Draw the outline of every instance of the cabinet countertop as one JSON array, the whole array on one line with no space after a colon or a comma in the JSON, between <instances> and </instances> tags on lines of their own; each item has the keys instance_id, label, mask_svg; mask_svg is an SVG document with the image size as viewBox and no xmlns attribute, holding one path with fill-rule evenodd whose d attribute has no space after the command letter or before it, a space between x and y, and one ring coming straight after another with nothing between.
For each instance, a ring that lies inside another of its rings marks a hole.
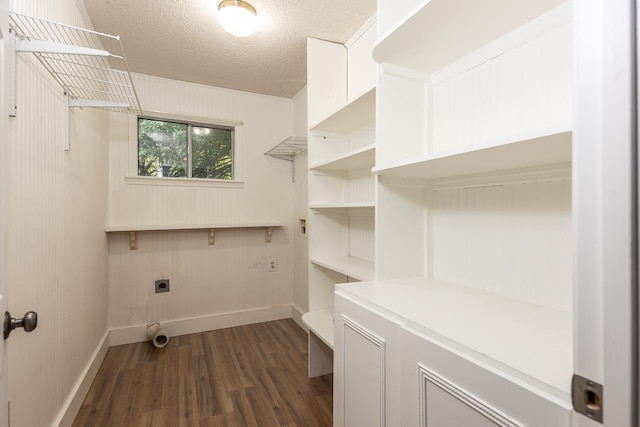
<instances>
[{"instance_id":1,"label":"cabinet countertop","mask_svg":"<svg viewBox=\"0 0 640 427\"><path fill-rule=\"evenodd\" d=\"M499 295L435 279L417 278L341 284L336 287L337 293L389 315L402 319L406 328L413 330L451 347L481 362L548 393L565 402L569 402L571 379L573 372L573 331L572 314L512 299Z\"/></svg>"}]
</instances>

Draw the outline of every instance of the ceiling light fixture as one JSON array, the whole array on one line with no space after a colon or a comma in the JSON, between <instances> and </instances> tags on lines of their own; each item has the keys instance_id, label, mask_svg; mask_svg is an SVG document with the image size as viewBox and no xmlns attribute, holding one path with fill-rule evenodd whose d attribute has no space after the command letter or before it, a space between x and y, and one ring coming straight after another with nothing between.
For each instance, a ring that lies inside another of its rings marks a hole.
<instances>
[{"instance_id":1,"label":"ceiling light fixture","mask_svg":"<svg viewBox=\"0 0 640 427\"><path fill-rule=\"evenodd\" d=\"M218 10L218 18L223 28L230 34L237 37L244 37L250 35L255 31L257 23L257 14L255 8L247 2L242 0L224 0L219 3Z\"/></svg>"}]
</instances>

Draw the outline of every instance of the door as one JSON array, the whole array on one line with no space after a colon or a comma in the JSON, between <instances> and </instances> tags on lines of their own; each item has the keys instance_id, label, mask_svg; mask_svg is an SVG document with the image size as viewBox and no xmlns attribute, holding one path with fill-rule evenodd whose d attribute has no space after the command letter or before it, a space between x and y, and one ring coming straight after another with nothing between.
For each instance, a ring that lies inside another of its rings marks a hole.
<instances>
[{"instance_id":1,"label":"door","mask_svg":"<svg viewBox=\"0 0 640 427\"><path fill-rule=\"evenodd\" d=\"M603 385L603 396L592 403L601 403L604 426L611 427L634 427L638 425L637 402L638 376L637 338L638 334L637 263L637 131L635 0L574 0L574 20L575 114L573 140L575 276L575 332L574 373ZM602 424L584 415L575 414L575 425L579 427L594 427ZM574 399L589 399L592 395L574 393Z\"/></svg>"},{"instance_id":2,"label":"door","mask_svg":"<svg viewBox=\"0 0 640 427\"><path fill-rule=\"evenodd\" d=\"M7 122L8 120L8 111L7 106L9 100L7 94L7 75L5 55L6 50L5 45L8 38L8 12L9 0L0 0L0 141L6 141L8 130ZM8 388L8 358L3 339L0 337L0 427L8 427L8 396L7 392ZM5 292L6 288L4 283L3 264L3 260L1 254L4 253L4 249L0 247L0 317L7 309L7 297ZM2 182L0 180L0 237L4 236L4 223L2 222L3 200ZM0 242L4 240L4 238L0 238Z\"/></svg>"}]
</instances>

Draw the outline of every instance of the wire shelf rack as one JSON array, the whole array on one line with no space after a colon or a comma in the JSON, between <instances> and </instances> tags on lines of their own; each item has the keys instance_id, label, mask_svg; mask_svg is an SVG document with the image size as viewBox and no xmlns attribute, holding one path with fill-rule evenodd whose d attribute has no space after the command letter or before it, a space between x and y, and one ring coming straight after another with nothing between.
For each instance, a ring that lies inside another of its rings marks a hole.
<instances>
[{"instance_id":1,"label":"wire shelf rack","mask_svg":"<svg viewBox=\"0 0 640 427\"><path fill-rule=\"evenodd\" d=\"M287 160L292 160L297 156L306 153L307 149L307 138L303 137L289 137L266 152L265 151L265 156L266 155Z\"/></svg>"},{"instance_id":2,"label":"wire shelf rack","mask_svg":"<svg viewBox=\"0 0 640 427\"><path fill-rule=\"evenodd\" d=\"M16 13L9 13L10 30L16 36L16 52L32 52L60 85L71 101L70 106L83 106L127 113L141 114L141 107L133 83L122 45L118 36L111 35Z\"/></svg>"},{"instance_id":3,"label":"wire shelf rack","mask_svg":"<svg viewBox=\"0 0 640 427\"><path fill-rule=\"evenodd\" d=\"M307 137L289 137L264 153L265 155L289 161L292 163L292 182L295 182L295 172L294 161L297 156L307 153Z\"/></svg>"}]
</instances>

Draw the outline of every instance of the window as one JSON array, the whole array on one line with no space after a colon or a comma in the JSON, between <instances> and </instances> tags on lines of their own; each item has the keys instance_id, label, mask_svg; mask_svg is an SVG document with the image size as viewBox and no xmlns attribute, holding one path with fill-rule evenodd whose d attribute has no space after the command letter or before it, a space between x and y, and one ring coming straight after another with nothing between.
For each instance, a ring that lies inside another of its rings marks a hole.
<instances>
[{"instance_id":1,"label":"window","mask_svg":"<svg viewBox=\"0 0 640 427\"><path fill-rule=\"evenodd\" d=\"M206 125L149 118L138 118L138 176L193 178L228 180L234 180L233 155L234 127Z\"/></svg>"}]
</instances>

